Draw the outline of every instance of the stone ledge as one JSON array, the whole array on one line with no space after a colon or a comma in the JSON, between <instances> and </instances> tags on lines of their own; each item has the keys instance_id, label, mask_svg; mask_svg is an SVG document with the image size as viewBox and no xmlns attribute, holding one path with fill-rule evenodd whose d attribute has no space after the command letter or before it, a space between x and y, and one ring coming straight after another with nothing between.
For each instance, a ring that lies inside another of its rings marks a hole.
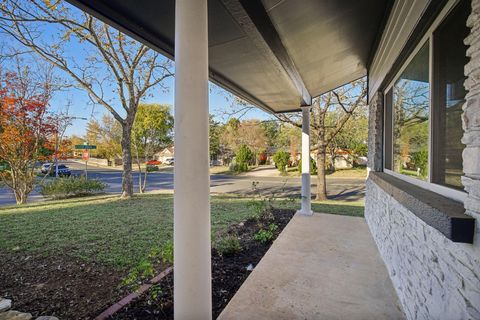
<instances>
[{"instance_id":1,"label":"stone ledge","mask_svg":"<svg viewBox=\"0 0 480 320\"><path fill-rule=\"evenodd\" d=\"M382 172L370 172L368 179L376 184L397 201L426 223L440 232L446 237L454 242L473 243L475 224L475 218L465 214L465 209L462 203L450 199L428 190L424 189Z\"/></svg>"}]
</instances>

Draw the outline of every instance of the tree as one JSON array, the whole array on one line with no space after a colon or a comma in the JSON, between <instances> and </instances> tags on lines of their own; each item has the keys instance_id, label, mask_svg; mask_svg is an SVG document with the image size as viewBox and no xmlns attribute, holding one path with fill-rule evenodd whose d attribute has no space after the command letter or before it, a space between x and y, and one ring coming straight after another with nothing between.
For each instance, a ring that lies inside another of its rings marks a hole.
<instances>
[{"instance_id":1,"label":"tree","mask_svg":"<svg viewBox=\"0 0 480 320\"><path fill-rule=\"evenodd\" d=\"M242 144L236 153L235 159L236 161L236 171L248 171L248 165L253 159L254 155L253 153L247 145L243 144Z\"/></svg>"},{"instance_id":2,"label":"tree","mask_svg":"<svg viewBox=\"0 0 480 320\"><path fill-rule=\"evenodd\" d=\"M147 161L157 152L169 145L172 141L173 117L170 112L170 107L165 105L155 104L140 104L133 127L132 134L132 143L135 151L136 161L139 171L139 189L140 193L144 192L146 187L148 170L145 170L143 181L142 183L142 174L141 161L143 160Z\"/></svg>"},{"instance_id":3,"label":"tree","mask_svg":"<svg viewBox=\"0 0 480 320\"><path fill-rule=\"evenodd\" d=\"M6 0L0 7L0 29L36 55L61 70L73 80L76 85L87 92L92 101L108 110L122 128L121 142L123 163L122 186L122 197L130 197L133 193L131 139L131 133L137 110L142 99L155 87L162 84L165 79L173 75L170 70L171 62L166 59L161 59L158 53L104 24L86 13L73 10L65 2L45 0ZM67 53L72 43L88 48L88 54L75 56ZM52 30L58 30L52 38ZM112 96L106 92L113 92Z\"/></svg>"},{"instance_id":4,"label":"tree","mask_svg":"<svg viewBox=\"0 0 480 320\"><path fill-rule=\"evenodd\" d=\"M241 146L244 145L248 146L253 152L253 158L255 159L255 163L258 164L258 155L265 151L268 146L268 140L261 122L254 119L241 121L235 118L231 118L226 124L221 136L221 142L236 153Z\"/></svg>"},{"instance_id":5,"label":"tree","mask_svg":"<svg viewBox=\"0 0 480 320\"><path fill-rule=\"evenodd\" d=\"M268 143L264 128L259 120L253 119L251 120L245 120L241 122L238 128L237 133L238 134L237 138L242 145L246 145L250 148L253 153L254 160L256 165L258 165L258 161L259 155L265 151L268 146Z\"/></svg>"},{"instance_id":6,"label":"tree","mask_svg":"<svg viewBox=\"0 0 480 320\"><path fill-rule=\"evenodd\" d=\"M358 109L366 106L366 101L367 87L366 78L362 78L314 99L311 114L311 139L312 143L311 150L317 150L317 191L316 200L327 200L325 175L326 157L327 149L334 139L344 128L349 119L353 116ZM288 114L275 114L279 120L301 128L301 116ZM330 123L328 115L333 112L339 114Z\"/></svg>"},{"instance_id":7,"label":"tree","mask_svg":"<svg viewBox=\"0 0 480 320\"><path fill-rule=\"evenodd\" d=\"M345 124L342 130L337 133L333 138L331 142L328 146L327 151L331 157L332 163L334 163L335 158L338 157L338 150L344 150L352 157L344 160L351 161L353 157L353 161L355 161L357 157L366 156L367 152L368 126L368 121L367 108L362 106L357 109L351 117ZM327 124L335 123L342 116L341 112L332 112L327 117ZM332 165L332 170L336 169Z\"/></svg>"},{"instance_id":8,"label":"tree","mask_svg":"<svg viewBox=\"0 0 480 320\"><path fill-rule=\"evenodd\" d=\"M288 165L290 158L290 154L287 152L282 150L278 150L273 156L273 161L274 161L277 168L282 174L286 174L287 170L286 169Z\"/></svg>"},{"instance_id":9,"label":"tree","mask_svg":"<svg viewBox=\"0 0 480 320\"><path fill-rule=\"evenodd\" d=\"M221 151L221 139L220 139L222 132L222 128L218 122L214 119L213 115L209 115L209 147L210 159L213 160L217 159L218 155Z\"/></svg>"},{"instance_id":10,"label":"tree","mask_svg":"<svg viewBox=\"0 0 480 320\"><path fill-rule=\"evenodd\" d=\"M101 121L98 121L92 118L87 124L87 129L85 140L91 145L96 145L98 149L92 150L92 155L112 161L115 161L116 158L120 158L122 154L122 148L121 144L122 138L122 126L111 116L105 113L102 117Z\"/></svg>"},{"instance_id":11,"label":"tree","mask_svg":"<svg viewBox=\"0 0 480 320\"><path fill-rule=\"evenodd\" d=\"M56 134L56 128L47 112L48 102L51 96L51 89L48 75L46 81L36 83L28 71L21 76L13 73L0 73L0 159L8 165L0 173L0 178L14 193L17 204L24 204L33 189L36 177L35 166L38 161L47 160L52 154L53 146L50 139Z\"/></svg>"}]
</instances>

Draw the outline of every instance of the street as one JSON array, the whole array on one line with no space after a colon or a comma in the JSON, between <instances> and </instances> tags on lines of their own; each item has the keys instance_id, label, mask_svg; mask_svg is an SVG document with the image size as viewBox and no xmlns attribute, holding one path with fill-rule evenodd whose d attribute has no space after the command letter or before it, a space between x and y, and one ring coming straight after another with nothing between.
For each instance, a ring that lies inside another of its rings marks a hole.
<instances>
[{"instance_id":1,"label":"street","mask_svg":"<svg viewBox=\"0 0 480 320\"><path fill-rule=\"evenodd\" d=\"M247 175L234 176L217 174L211 174L211 193L224 193L240 195L252 195L259 193L263 195L290 196L295 197L300 195L300 177L251 176ZM361 178L350 178L346 177L334 178L327 176L327 189L329 198L353 201L363 198L365 189L365 180ZM108 184L107 193L120 193L121 189L122 171L118 169L90 166L88 168L88 178L96 178ZM173 190L173 173L167 172L149 172L147 179L147 186L146 191L161 190ZM0 206L11 205L15 204L15 200L11 191L4 187L0 187ZM72 170L72 175L79 175L84 173L85 166L81 163L66 160L65 164ZM44 199L37 191L33 191L29 197L28 203ZM134 191L138 193L138 172L133 172ZM315 192L316 183L316 179L312 176L312 192ZM258 182L254 191L252 182Z\"/></svg>"}]
</instances>

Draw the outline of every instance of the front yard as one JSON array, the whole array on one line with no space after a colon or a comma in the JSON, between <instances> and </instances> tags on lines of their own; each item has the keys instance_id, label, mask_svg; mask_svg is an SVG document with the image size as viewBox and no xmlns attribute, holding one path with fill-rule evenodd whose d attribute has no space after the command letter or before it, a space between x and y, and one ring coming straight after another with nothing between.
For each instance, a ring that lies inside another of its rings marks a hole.
<instances>
[{"instance_id":1,"label":"front yard","mask_svg":"<svg viewBox=\"0 0 480 320\"><path fill-rule=\"evenodd\" d=\"M13 298L15 308L38 314L55 314L65 318L91 318L126 293L119 285L131 269L135 267L156 248L160 248L173 238L173 196L169 194L147 194L123 201L116 196L100 196L39 203L20 207L7 207L0 210L0 259L2 266L0 273L0 297ZM232 225L236 225L257 215L259 199L224 196L211 196L213 239ZM363 202L328 201L321 203L312 203L312 209L317 212L363 216ZM275 200L275 208L296 209L299 205L297 201ZM166 265L156 265L160 269Z\"/></svg>"}]
</instances>

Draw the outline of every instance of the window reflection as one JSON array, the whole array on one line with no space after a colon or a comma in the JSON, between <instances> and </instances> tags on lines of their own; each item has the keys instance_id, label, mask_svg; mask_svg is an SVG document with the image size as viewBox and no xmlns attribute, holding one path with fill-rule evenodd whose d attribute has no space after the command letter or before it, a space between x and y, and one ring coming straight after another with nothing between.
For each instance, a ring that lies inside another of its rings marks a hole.
<instances>
[{"instance_id":1,"label":"window reflection","mask_svg":"<svg viewBox=\"0 0 480 320\"><path fill-rule=\"evenodd\" d=\"M396 82L393 89L393 167L394 171L427 181L428 173L429 143L429 96L430 92L429 75L429 44L427 42L414 57L405 69Z\"/></svg>"}]
</instances>

